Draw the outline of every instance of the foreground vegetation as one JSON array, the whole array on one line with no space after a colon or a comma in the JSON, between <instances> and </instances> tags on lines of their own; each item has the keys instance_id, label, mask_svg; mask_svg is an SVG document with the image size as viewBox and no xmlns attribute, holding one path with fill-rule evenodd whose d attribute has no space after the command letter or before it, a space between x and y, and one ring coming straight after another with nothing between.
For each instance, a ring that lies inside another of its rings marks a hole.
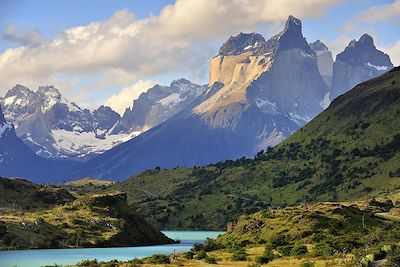
<instances>
[{"instance_id":1,"label":"foreground vegetation","mask_svg":"<svg viewBox=\"0 0 400 267\"><path fill-rule=\"evenodd\" d=\"M131 208L127 205L126 194L121 192L110 192L106 194L91 194L83 195L73 194L62 188L36 185L25 180L0 178L0 249L45 248L127 246L161 244L171 243L172 241L151 226Z\"/></svg>"},{"instance_id":2,"label":"foreground vegetation","mask_svg":"<svg viewBox=\"0 0 400 267\"><path fill-rule=\"evenodd\" d=\"M400 254L400 221L400 214L387 196L377 199L372 199L368 201L342 202L328 202L277 209L264 210L251 215L245 215L229 224L228 232L214 240L209 239L203 244L195 244L190 252L167 255L155 255L142 259L133 259L125 262L113 261L109 262L85 261L75 266L204 266L208 264L231 266L300 266L304 267L319 266L366 266L399 266ZM390 220L385 216L391 214Z\"/></svg>"},{"instance_id":3,"label":"foreground vegetation","mask_svg":"<svg viewBox=\"0 0 400 267\"><path fill-rule=\"evenodd\" d=\"M129 203L154 224L163 229L191 229L224 230L227 221L238 218L241 214L251 214L262 209L281 207L305 203L327 201L344 201L369 198L397 190L400 186L400 69L396 68L386 74L362 84L334 101L329 108L277 147L260 152L255 159L239 159L235 161L229 160L204 167L184 168L177 168L173 170L163 170L156 168L117 184L112 188L127 192Z\"/></svg>"}]
</instances>

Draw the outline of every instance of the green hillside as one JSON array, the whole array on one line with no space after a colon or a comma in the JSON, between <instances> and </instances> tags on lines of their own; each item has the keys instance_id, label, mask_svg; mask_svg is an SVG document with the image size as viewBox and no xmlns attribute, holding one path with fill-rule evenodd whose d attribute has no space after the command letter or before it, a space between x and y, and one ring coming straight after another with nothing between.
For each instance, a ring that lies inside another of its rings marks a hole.
<instances>
[{"instance_id":1,"label":"green hillside","mask_svg":"<svg viewBox=\"0 0 400 267\"><path fill-rule=\"evenodd\" d=\"M269 206L276 207L309 202L326 201L350 200L380 195L400 188L400 68L395 68L386 74L361 84L349 92L333 101L329 108L288 139L278 146L265 152L260 152L255 159L243 159L222 162L204 167L188 169L161 170L157 169L146 171L139 175L117 184L113 188L127 192L129 201L146 217L164 229L225 229L228 221L242 214L250 214Z\"/></svg>"},{"instance_id":2,"label":"green hillside","mask_svg":"<svg viewBox=\"0 0 400 267\"><path fill-rule=\"evenodd\" d=\"M0 249L43 248L130 246L156 244L164 244L174 242L150 225L127 204L126 194L118 191L100 194L89 194L82 196L77 194L73 195L65 189L39 185L20 179L14 179L0 178Z\"/></svg>"}]
</instances>

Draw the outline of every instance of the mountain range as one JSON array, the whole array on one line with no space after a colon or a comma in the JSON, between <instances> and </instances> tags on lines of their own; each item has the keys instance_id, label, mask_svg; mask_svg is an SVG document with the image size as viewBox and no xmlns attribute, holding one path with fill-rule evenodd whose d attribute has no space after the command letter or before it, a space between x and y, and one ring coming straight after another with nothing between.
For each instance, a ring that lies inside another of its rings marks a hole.
<instances>
[{"instance_id":1,"label":"mountain range","mask_svg":"<svg viewBox=\"0 0 400 267\"><path fill-rule=\"evenodd\" d=\"M127 192L129 203L138 208L139 212L161 228L174 229L225 229L226 223L244 214L251 214L260 210L313 202L328 201L343 201L370 198L398 191L400 187L400 94L400 68L397 67L380 76L360 84L350 91L336 98L328 108L294 134L275 147L258 153L254 159L228 160L202 167L165 170L155 169L146 171L114 185L115 189Z\"/></svg>"},{"instance_id":2,"label":"mountain range","mask_svg":"<svg viewBox=\"0 0 400 267\"><path fill-rule=\"evenodd\" d=\"M61 95L58 89L52 86L40 86L36 92L21 85L17 85L10 89L0 101L4 111L5 119L14 125L17 136L23 140L33 152L40 156L52 159L87 160L110 149L115 146L134 137L174 115L199 95L202 87L181 79L171 83L171 87L158 85L150 89L136 100L132 109L128 109L122 117L108 106L101 106L92 112L87 109L83 109L74 103L69 101Z\"/></svg>"},{"instance_id":3,"label":"mountain range","mask_svg":"<svg viewBox=\"0 0 400 267\"><path fill-rule=\"evenodd\" d=\"M344 51L338 55L334 63L329 49L320 40L309 44L303 36L301 21L289 15L284 30L267 40L258 33L242 33L227 40L209 64L209 83L204 87L183 79L175 80L170 86L156 85L133 102L132 108L127 109L122 117L108 107L102 106L92 112L82 108L62 97L58 90L51 86L40 87L36 93L20 85L15 86L0 100L6 120L15 126L15 133L37 155L53 160L64 159L65 165L71 164L70 160L86 161L75 168L57 172L57 177L68 179L91 177L119 180L153 167L170 168L185 166L205 165L223 160L254 156L260 150L275 146L291 135L329 106L331 100L350 89L356 84L386 72L393 66L388 56L375 48L371 36L365 34L357 41L352 41Z\"/></svg>"}]
</instances>

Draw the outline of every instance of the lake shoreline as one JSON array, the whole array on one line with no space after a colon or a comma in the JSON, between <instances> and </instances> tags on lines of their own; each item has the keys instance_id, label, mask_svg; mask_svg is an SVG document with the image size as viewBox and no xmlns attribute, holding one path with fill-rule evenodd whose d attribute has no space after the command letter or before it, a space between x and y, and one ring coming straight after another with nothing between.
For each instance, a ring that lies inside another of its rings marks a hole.
<instances>
[{"instance_id":1,"label":"lake shoreline","mask_svg":"<svg viewBox=\"0 0 400 267\"><path fill-rule=\"evenodd\" d=\"M84 260L91 260L96 259L102 261L109 261L114 259L121 260L129 260L135 258L142 258L158 254L168 255L177 252L177 253L189 251L195 243L202 243L208 238L214 238L221 234L226 233L221 231L161 231L172 240L180 240L180 243L167 244L161 245L126 247L112 247L90 248L75 248L53 249L37 249L15 250L4 250L0 251L0 267L16 266L23 267L37 267L45 265L56 264L66 265L75 264Z\"/></svg>"}]
</instances>

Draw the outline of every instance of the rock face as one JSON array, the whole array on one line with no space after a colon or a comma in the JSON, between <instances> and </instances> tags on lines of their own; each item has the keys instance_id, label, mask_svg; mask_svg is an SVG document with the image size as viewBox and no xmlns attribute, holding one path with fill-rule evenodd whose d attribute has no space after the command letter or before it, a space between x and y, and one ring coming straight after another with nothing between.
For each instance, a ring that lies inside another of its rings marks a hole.
<instances>
[{"instance_id":1,"label":"rock face","mask_svg":"<svg viewBox=\"0 0 400 267\"><path fill-rule=\"evenodd\" d=\"M76 167L78 163L73 163L65 161L48 160L40 157L33 153L23 141L16 136L15 129L11 123L7 123L0 107L0 177L22 177L30 179L34 181L52 181L56 182L59 177L56 174L72 167L72 166Z\"/></svg>"},{"instance_id":2,"label":"rock face","mask_svg":"<svg viewBox=\"0 0 400 267\"><path fill-rule=\"evenodd\" d=\"M112 132L115 133L122 133L143 132L163 122L176 114L185 108L202 94L206 88L181 78L181 79L173 81L170 86L156 85L145 93L141 94L137 100L134 100L132 107L126 110L123 116L118 122Z\"/></svg>"},{"instance_id":3,"label":"rock face","mask_svg":"<svg viewBox=\"0 0 400 267\"><path fill-rule=\"evenodd\" d=\"M252 156L260 150L277 144L323 110L323 101L328 89L321 77L318 69L316 53L311 49L301 32L301 21L290 15L284 30L267 41L259 34L241 34L231 38L222 46L218 55L210 61L210 78L208 88L198 99L174 116L143 134L109 151L90 161L81 169L73 174L78 177L90 176L99 178L122 179L148 168L158 166L165 168L199 165L246 156Z\"/></svg>"},{"instance_id":4,"label":"rock face","mask_svg":"<svg viewBox=\"0 0 400 267\"><path fill-rule=\"evenodd\" d=\"M342 53L338 54L333 69L333 80L331 98L331 100L348 91L356 85L362 82L380 75L392 68L393 66L388 55L376 49L373 38L367 34L363 34L358 41L352 40Z\"/></svg>"},{"instance_id":5,"label":"rock face","mask_svg":"<svg viewBox=\"0 0 400 267\"><path fill-rule=\"evenodd\" d=\"M332 83L333 69L333 65L334 63L331 51L329 51L326 45L319 40L318 40L313 43L310 43L310 47L313 49L317 56L317 62L319 71L325 83L328 87L331 87Z\"/></svg>"}]
</instances>

